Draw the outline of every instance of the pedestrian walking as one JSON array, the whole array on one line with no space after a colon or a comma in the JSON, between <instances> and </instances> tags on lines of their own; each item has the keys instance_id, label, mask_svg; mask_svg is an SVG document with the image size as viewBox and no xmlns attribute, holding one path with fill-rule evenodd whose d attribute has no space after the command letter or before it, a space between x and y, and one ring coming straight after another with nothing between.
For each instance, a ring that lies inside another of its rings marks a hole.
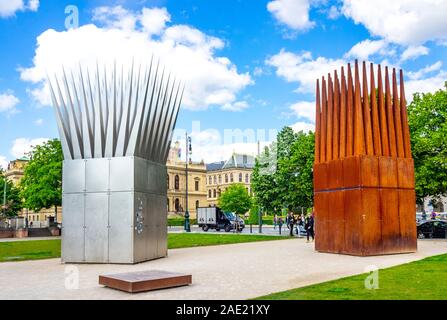
<instances>
[{"instance_id":1,"label":"pedestrian walking","mask_svg":"<svg viewBox=\"0 0 447 320\"><path fill-rule=\"evenodd\" d=\"M282 217L279 217L278 221L279 233L281 236L281 232L282 226L284 222Z\"/></svg>"},{"instance_id":2,"label":"pedestrian walking","mask_svg":"<svg viewBox=\"0 0 447 320\"><path fill-rule=\"evenodd\" d=\"M274 229L276 229L276 227L278 223L278 218L277 214L275 214L273 220Z\"/></svg>"},{"instance_id":3,"label":"pedestrian walking","mask_svg":"<svg viewBox=\"0 0 447 320\"><path fill-rule=\"evenodd\" d=\"M289 212L288 217L288 224L291 238L292 237L293 237L294 221L294 217L292 212Z\"/></svg>"},{"instance_id":4,"label":"pedestrian walking","mask_svg":"<svg viewBox=\"0 0 447 320\"><path fill-rule=\"evenodd\" d=\"M312 240L313 242L315 237L314 232L314 218L312 214L311 216L306 218L305 227L307 234L307 242L311 241L310 240L310 237L312 237Z\"/></svg>"}]
</instances>

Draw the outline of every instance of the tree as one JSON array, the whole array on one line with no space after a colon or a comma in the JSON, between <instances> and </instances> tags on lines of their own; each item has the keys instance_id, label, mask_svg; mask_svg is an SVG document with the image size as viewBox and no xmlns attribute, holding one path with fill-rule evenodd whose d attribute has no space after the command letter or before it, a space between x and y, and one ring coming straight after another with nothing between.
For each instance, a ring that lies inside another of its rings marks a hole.
<instances>
[{"instance_id":1,"label":"tree","mask_svg":"<svg viewBox=\"0 0 447 320\"><path fill-rule=\"evenodd\" d=\"M426 197L439 197L447 192L447 86L447 82L444 88L434 93L420 94L418 93L414 94L413 100L408 107L408 117L410 129L412 152L415 165L416 188L417 202L422 205Z\"/></svg>"},{"instance_id":2,"label":"tree","mask_svg":"<svg viewBox=\"0 0 447 320\"><path fill-rule=\"evenodd\" d=\"M218 200L219 207L225 211L233 212L239 215L243 215L251 209L252 203L252 199L247 190L243 184L233 184L226 189L221 195Z\"/></svg>"},{"instance_id":3,"label":"tree","mask_svg":"<svg viewBox=\"0 0 447 320\"><path fill-rule=\"evenodd\" d=\"M61 206L62 198L62 169L63 155L60 141L56 139L49 141L42 145L34 147L30 154L31 159L25 169L23 178L20 185L21 189L21 195L24 200L24 206L37 212L44 209L55 207L55 215L57 215L57 207Z\"/></svg>"},{"instance_id":4,"label":"tree","mask_svg":"<svg viewBox=\"0 0 447 320\"><path fill-rule=\"evenodd\" d=\"M12 217L17 216L17 214L22 208L22 203L19 192L19 189L14 186L12 182L8 181L4 176L3 172L0 168L0 192L1 198L0 196L1 208L0 213L2 216L4 211L6 217ZM3 206L4 196L5 184L6 182L6 200L5 209Z\"/></svg>"}]
</instances>

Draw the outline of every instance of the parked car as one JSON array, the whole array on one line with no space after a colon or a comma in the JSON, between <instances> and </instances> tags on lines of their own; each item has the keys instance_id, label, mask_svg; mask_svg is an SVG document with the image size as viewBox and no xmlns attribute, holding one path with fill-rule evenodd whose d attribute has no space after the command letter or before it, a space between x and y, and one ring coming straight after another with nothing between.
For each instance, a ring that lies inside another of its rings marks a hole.
<instances>
[{"instance_id":1,"label":"parked car","mask_svg":"<svg viewBox=\"0 0 447 320\"><path fill-rule=\"evenodd\" d=\"M422 223L418 226L417 227L417 232L418 238L422 239L429 238L429 239L434 238L447 238L447 222L443 221L427 221L423 223Z\"/></svg>"}]
</instances>

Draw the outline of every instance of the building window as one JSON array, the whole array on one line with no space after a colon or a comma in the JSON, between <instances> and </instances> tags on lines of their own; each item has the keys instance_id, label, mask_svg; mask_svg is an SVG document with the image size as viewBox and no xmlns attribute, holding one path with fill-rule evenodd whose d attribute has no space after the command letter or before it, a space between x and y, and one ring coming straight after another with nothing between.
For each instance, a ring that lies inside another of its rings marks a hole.
<instances>
[{"instance_id":1,"label":"building window","mask_svg":"<svg viewBox=\"0 0 447 320\"><path fill-rule=\"evenodd\" d=\"M168 190L170 187L170 179L168 174L167 176L167 186Z\"/></svg>"},{"instance_id":2,"label":"building window","mask_svg":"<svg viewBox=\"0 0 447 320\"><path fill-rule=\"evenodd\" d=\"M197 200L196 203L196 209L199 208L200 204L199 205L199 200Z\"/></svg>"},{"instance_id":3,"label":"building window","mask_svg":"<svg viewBox=\"0 0 447 320\"><path fill-rule=\"evenodd\" d=\"M212 185L212 178L210 175L209 180L209 185Z\"/></svg>"},{"instance_id":4,"label":"building window","mask_svg":"<svg viewBox=\"0 0 447 320\"><path fill-rule=\"evenodd\" d=\"M180 207L179 200L177 197L175 200L175 211L178 212L180 211Z\"/></svg>"},{"instance_id":5,"label":"building window","mask_svg":"<svg viewBox=\"0 0 447 320\"><path fill-rule=\"evenodd\" d=\"M208 191L208 198L211 198L212 196L212 192L210 188Z\"/></svg>"},{"instance_id":6,"label":"building window","mask_svg":"<svg viewBox=\"0 0 447 320\"><path fill-rule=\"evenodd\" d=\"M217 184L217 178L218 177L214 176L214 184Z\"/></svg>"},{"instance_id":7,"label":"building window","mask_svg":"<svg viewBox=\"0 0 447 320\"><path fill-rule=\"evenodd\" d=\"M228 183L228 174L225 174L225 183Z\"/></svg>"},{"instance_id":8,"label":"building window","mask_svg":"<svg viewBox=\"0 0 447 320\"><path fill-rule=\"evenodd\" d=\"M179 190L179 177L177 174L175 177L175 190Z\"/></svg>"},{"instance_id":9,"label":"building window","mask_svg":"<svg viewBox=\"0 0 447 320\"><path fill-rule=\"evenodd\" d=\"M167 209L168 213L170 210L170 206L169 199L167 199Z\"/></svg>"},{"instance_id":10,"label":"building window","mask_svg":"<svg viewBox=\"0 0 447 320\"><path fill-rule=\"evenodd\" d=\"M233 183L234 181L233 173L231 173L230 176L230 182Z\"/></svg>"},{"instance_id":11,"label":"building window","mask_svg":"<svg viewBox=\"0 0 447 320\"><path fill-rule=\"evenodd\" d=\"M220 185L222 182L222 178L220 174L218 177L218 181Z\"/></svg>"},{"instance_id":12,"label":"building window","mask_svg":"<svg viewBox=\"0 0 447 320\"><path fill-rule=\"evenodd\" d=\"M243 174L241 173L239 173L239 182L242 182L243 180Z\"/></svg>"},{"instance_id":13,"label":"building window","mask_svg":"<svg viewBox=\"0 0 447 320\"><path fill-rule=\"evenodd\" d=\"M197 179L195 182L195 191L199 191L199 182Z\"/></svg>"},{"instance_id":14,"label":"building window","mask_svg":"<svg viewBox=\"0 0 447 320\"><path fill-rule=\"evenodd\" d=\"M217 192L215 188L213 191L213 197L216 198L217 198Z\"/></svg>"},{"instance_id":15,"label":"building window","mask_svg":"<svg viewBox=\"0 0 447 320\"><path fill-rule=\"evenodd\" d=\"M249 174L246 174L245 177L245 182L248 183L249 183Z\"/></svg>"}]
</instances>

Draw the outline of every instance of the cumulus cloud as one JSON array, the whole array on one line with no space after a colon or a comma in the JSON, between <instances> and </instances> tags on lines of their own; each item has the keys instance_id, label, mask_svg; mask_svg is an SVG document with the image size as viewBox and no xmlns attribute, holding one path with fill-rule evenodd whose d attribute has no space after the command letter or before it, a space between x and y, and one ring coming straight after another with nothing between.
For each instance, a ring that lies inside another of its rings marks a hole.
<instances>
[{"instance_id":1,"label":"cumulus cloud","mask_svg":"<svg viewBox=\"0 0 447 320\"><path fill-rule=\"evenodd\" d=\"M395 0L391 1L387 0L343 0L343 5L342 10L345 16L353 19L355 23L364 25L373 35L382 37L386 41L404 45L417 45L432 40L446 41L447 37L447 21L446 17L447 7L447 0Z\"/></svg>"},{"instance_id":2,"label":"cumulus cloud","mask_svg":"<svg viewBox=\"0 0 447 320\"><path fill-rule=\"evenodd\" d=\"M292 111L294 115L301 119L304 119L314 123L315 119L315 102L301 101L290 106L290 110Z\"/></svg>"},{"instance_id":3,"label":"cumulus cloud","mask_svg":"<svg viewBox=\"0 0 447 320\"><path fill-rule=\"evenodd\" d=\"M34 123L36 126L41 126L44 122L45 121L41 118L37 119L34 121Z\"/></svg>"},{"instance_id":4,"label":"cumulus cloud","mask_svg":"<svg viewBox=\"0 0 447 320\"><path fill-rule=\"evenodd\" d=\"M273 0L268 3L267 6L268 11L273 15L278 22L285 25L291 29L297 31L305 31L312 28L316 24L310 20L309 16L310 4L311 0Z\"/></svg>"},{"instance_id":5,"label":"cumulus cloud","mask_svg":"<svg viewBox=\"0 0 447 320\"><path fill-rule=\"evenodd\" d=\"M341 66L346 64L345 59L334 59L323 57L312 58L312 54L309 52L305 52L297 54L283 50L282 48L279 53L266 59L266 64L276 68L276 74L289 82L297 82L299 85L297 91L301 93L313 93L315 90L315 86L316 80L322 76L339 69Z\"/></svg>"},{"instance_id":6,"label":"cumulus cloud","mask_svg":"<svg viewBox=\"0 0 447 320\"><path fill-rule=\"evenodd\" d=\"M0 113L3 112L13 112L17 109L15 109L16 105L21 101L13 94L13 92L9 90L3 93L0 93Z\"/></svg>"},{"instance_id":7,"label":"cumulus cloud","mask_svg":"<svg viewBox=\"0 0 447 320\"><path fill-rule=\"evenodd\" d=\"M229 111L238 112L248 108L249 106L247 102L245 101L238 101L234 103L230 103L223 105L221 109L227 111Z\"/></svg>"},{"instance_id":8,"label":"cumulus cloud","mask_svg":"<svg viewBox=\"0 0 447 320\"><path fill-rule=\"evenodd\" d=\"M407 73L409 80L405 82L406 96L407 102L411 102L413 98L413 93L432 93L441 89L444 87L447 81L447 71L442 69L442 63L443 62L439 61L431 65L426 66L416 71Z\"/></svg>"},{"instance_id":9,"label":"cumulus cloud","mask_svg":"<svg viewBox=\"0 0 447 320\"><path fill-rule=\"evenodd\" d=\"M306 133L307 133L310 131L314 132L315 130L315 125L310 123L304 122L298 122L290 126L293 130L294 132L298 132L302 131Z\"/></svg>"},{"instance_id":10,"label":"cumulus cloud","mask_svg":"<svg viewBox=\"0 0 447 320\"><path fill-rule=\"evenodd\" d=\"M17 11L24 11L28 10L33 11L37 11L39 6L39 0L30 0L26 2L23 0L3 0L1 1L0 2L0 17L4 18L14 16Z\"/></svg>"},{"instance_id":11,"label":"cumulus cloud","mask_svg":"<svg viewBox=\"0 0 447 320\"><path fill-rule=\"evenodd\" d=\"M43 144L49 140L50 139L44 138L31 139L29 138L19 138L13 141L13 145L10 151L11 155L12 155L16 158L20 158L27 155L35 146Z\"/></svg>"},{"instance_id":12,"label":"cumulus cloud","mask_svg":"<svg viewBox=\"0 0 447 320\"><path fill-rule=\"evenodd\" d=\"M6 170L8 165L8 162L5 156L1 156L0 154L0 169Z\"/></svg>"},{"instance_id":13,"label":"cumulus cloud","mask_svg":"<svg viewBox=\"0 0 447 320\"><path fill-rule=\"evenodd\" d=\"M367 39L360 42L353 46L350 51L346 53L345 58L357 58L363 60L368 60L371 55L378 54L385 55L389 52L387 49L389 44L384 40L371 40Z\"/></svg>"},{"instance_id":14,"label":"cumulus cloud","mask_svg":"<svg viewBox=\"0 0 447 320\"><path fill-rule=\"evenodd\" d=\"M216 37L210 36L193 27L185 25L165 25L171 20L166 8L145 8L137 12L130 11L119 7L101 7L94 11L93 19L99 26L92 24L84 25L78 28L60 32L50 29L42 33L37 39L37 47L33 61L34 65L20 70L22 80L32 82L35 86L28 91L41 105L50 105L49 91L45 83L47 70L49 74L60 73L62 64L68 69L78 69L79 63L86 67L92 68L98 61L110 66L118 59L117 64L125 62L129 64L134 58L137 63L147 63L153 54L180 79L186 84L183 106L191 110L204 110L213 105L221 106L237 104L237 94L253 82L249 73L239 73L235 64L226 57L216 55L216 51L225 47L225 42Z\"/></svg>"},{"instance_id":15,"label":"cumulus cloud","mask_svg":"<svg viewBox=\"0 0 447 320\"><path fill-rule=\"evenodd\" d=\"M426 47L421 45L419 46L410 46L402 53L401 57L401 61L412 60L413 60L423 55L428 55L429 53L429 49Z\"/></svg>"}]
</instances>

